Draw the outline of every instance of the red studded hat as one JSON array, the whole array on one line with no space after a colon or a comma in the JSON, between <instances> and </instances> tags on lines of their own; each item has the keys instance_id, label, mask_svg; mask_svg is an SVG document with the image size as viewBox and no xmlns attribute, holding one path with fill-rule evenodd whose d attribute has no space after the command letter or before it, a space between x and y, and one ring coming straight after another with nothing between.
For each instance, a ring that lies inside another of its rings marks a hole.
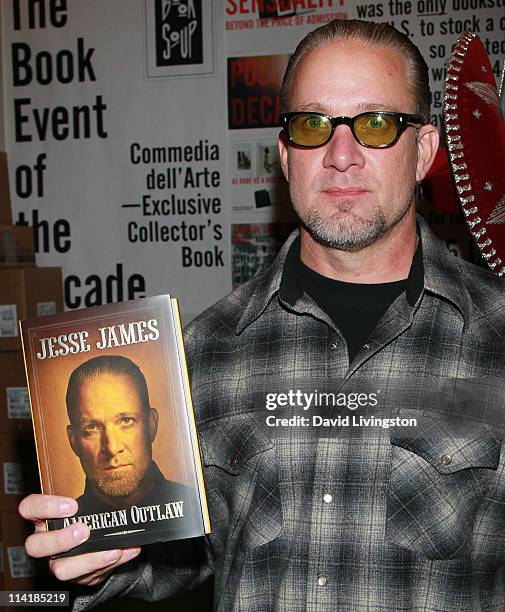
<instances>
[{"instance_id":1,"label":"red studded hat","mask_svg":"<svg viewBox=\"0 0 505 612\"><path fill-rule=\"evenodd\" d=\"M491 270L500 276L505 274L505 186L505 123L500 104L500 100L490 62L485 47L475 34L466 33L460 37L454 48L448 67L445 85L445 103L444 114L450 167L459 203L471 233L484 259Z\"/></svg>"}]
</instances>

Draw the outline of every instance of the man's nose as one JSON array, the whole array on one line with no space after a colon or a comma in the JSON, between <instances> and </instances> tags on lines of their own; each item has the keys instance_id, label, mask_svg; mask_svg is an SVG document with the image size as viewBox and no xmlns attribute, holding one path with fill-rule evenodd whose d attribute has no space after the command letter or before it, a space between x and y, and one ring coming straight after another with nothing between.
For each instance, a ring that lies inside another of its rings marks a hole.
<instances>
[{"instance_id":1,"label":"man's nose","mask_svg":"<svg viewBox=\"0 0 505 612\"><path fill-rule=\"evenodd\" d=\"M117 428L112 425L111 426L107 426L103 429L101 444L102 442L102 451L108 455L112 456L116 455L124 449L124 445L120 434L117 430Z\"/></svg>"},{"instance_id":2,"label":"man's nose","mask_svg":"<svg viewBox=\"0 0 505 612\"><path fill-rule=\"evenodd\" d=\"M357 142L354 137L349 126L340 124L342 125L337 126L329 142L325 145L326 149L322 164L326 168L334 168L339 171L344 172L352 166L363 167L365 163L364 151L364 147Z\"/></svg>"}]
</instances>

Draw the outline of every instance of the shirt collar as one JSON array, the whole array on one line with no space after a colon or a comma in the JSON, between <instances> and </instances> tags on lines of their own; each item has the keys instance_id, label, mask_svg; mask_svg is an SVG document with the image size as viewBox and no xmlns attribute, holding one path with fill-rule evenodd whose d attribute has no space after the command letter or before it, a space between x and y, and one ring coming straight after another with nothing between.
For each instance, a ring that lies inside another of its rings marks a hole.
<instances>
[{"instance_id":1,"label":"shirt collar","mask_svg":"<svg viewBox=\"0 0 505 612\"><path fill-rule=\"evenodd\" d=\"M465 326L469 325L472 312L472 302L468 291L463 281L463 272L461 268L461 259L449 252L444 242L436 238L432 233L424 219L418 215L418 223L423 244L424 282L424 290L445 299L458 309L463 317Z\"/></svg>"},{"instance_id":2,"label":"shirt collar","mask_svg":"<svg viewBox=\"0 0 505 612\"><path fill-rule=\"evenodd\" d=\"M471 313L471 304L469 296L461 281L461 273L457 258L449 252L443 243L434 237L423 218L418 215L417 220L419 243L414 256L407 281L406 298L410 306L414 307L420 300L424 290L434 294L448 301L456 307L463 316L465 324L468 324ZM303 293L296 267L300 256L300 234L298 229L293 231L284 244L272 266L255 279L256 284L236 328L236 333L240 334L249 325L261 315L275 294L288 306L293 306Z\"/></svg>"},{"instance_id":3,"label":"shirt collar","mask_svg":"<svg viewBox=\"0 0 505 612\"><path fill-rule=\"evenodd\" d=\"M278 293L281 285L285 265L288 254L293 244L299 236L299 230L297 229L292 232L283 245L272 265L253 280L254 285L254 289L248 297L247 303L236 327L236 333L239 334L262 314L274 295Z\"/></svg>"}]
</instances>

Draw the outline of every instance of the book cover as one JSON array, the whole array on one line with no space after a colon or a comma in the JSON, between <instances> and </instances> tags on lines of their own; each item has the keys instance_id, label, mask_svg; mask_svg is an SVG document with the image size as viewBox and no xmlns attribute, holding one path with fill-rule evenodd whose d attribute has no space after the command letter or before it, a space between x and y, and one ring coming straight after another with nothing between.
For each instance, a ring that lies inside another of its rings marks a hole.
<instances>
[{"instance_id":1,"label":"book cover","mask_svg":"<svg viewBox=\"0 0 505 612\"><path fill-rule=\"evenodd\" d=\"M200 536L211 531L187 373L177 301L168 295L107 305L30 319L20 322L42 489L42 493L69 496L78 499L79 511L73 518L48 521L48 529L57 529L79 521L86 523L92 532L89 539L66 555Z\"/></svg>"}]
</instances>

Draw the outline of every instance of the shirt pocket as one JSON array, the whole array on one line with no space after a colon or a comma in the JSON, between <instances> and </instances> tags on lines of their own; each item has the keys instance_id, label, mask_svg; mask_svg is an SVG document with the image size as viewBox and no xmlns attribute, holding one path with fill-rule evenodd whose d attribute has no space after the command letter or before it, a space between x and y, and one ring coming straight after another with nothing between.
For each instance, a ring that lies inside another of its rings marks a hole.
<instances>
[{"instance_id":1,"label":"shirt pocket","mask_svg":"<svg viewBox=\"0 0 505 612\"><path fill-rule=\"evenodd\" d=\"M440 560L467 557L472 553L472 534L479 516L479 510L489 488L493 484L499 463L502 442L501 435L480 424L473 423L465 428L453 428L446 422L441 420L433 422L423 436L405 436L391 430L390 441L392 446L391 473L387 498L386 527L386 539L405 548L423 554L429 559Z\"/></svg>"},{"instance_id":2,"label":"shirt pocket","mask_svg":"<svg viewBox=\"0 0 505 612\"><path fill-rule=\"evenodd\" d=\"M282 533L282 518L277 461L275 459L275 444L261 429L253 417L247 416L238 416L225 419L221 419L200 431L200 439L203 461L206 471L205 480L209 487L209 493L219 500L216 510L222 516L212 517L212 522L219 521L226 515L226 527L228 543L238 542L243 550L260 546L277 538Z\"/></svg>"}]
</instances>

